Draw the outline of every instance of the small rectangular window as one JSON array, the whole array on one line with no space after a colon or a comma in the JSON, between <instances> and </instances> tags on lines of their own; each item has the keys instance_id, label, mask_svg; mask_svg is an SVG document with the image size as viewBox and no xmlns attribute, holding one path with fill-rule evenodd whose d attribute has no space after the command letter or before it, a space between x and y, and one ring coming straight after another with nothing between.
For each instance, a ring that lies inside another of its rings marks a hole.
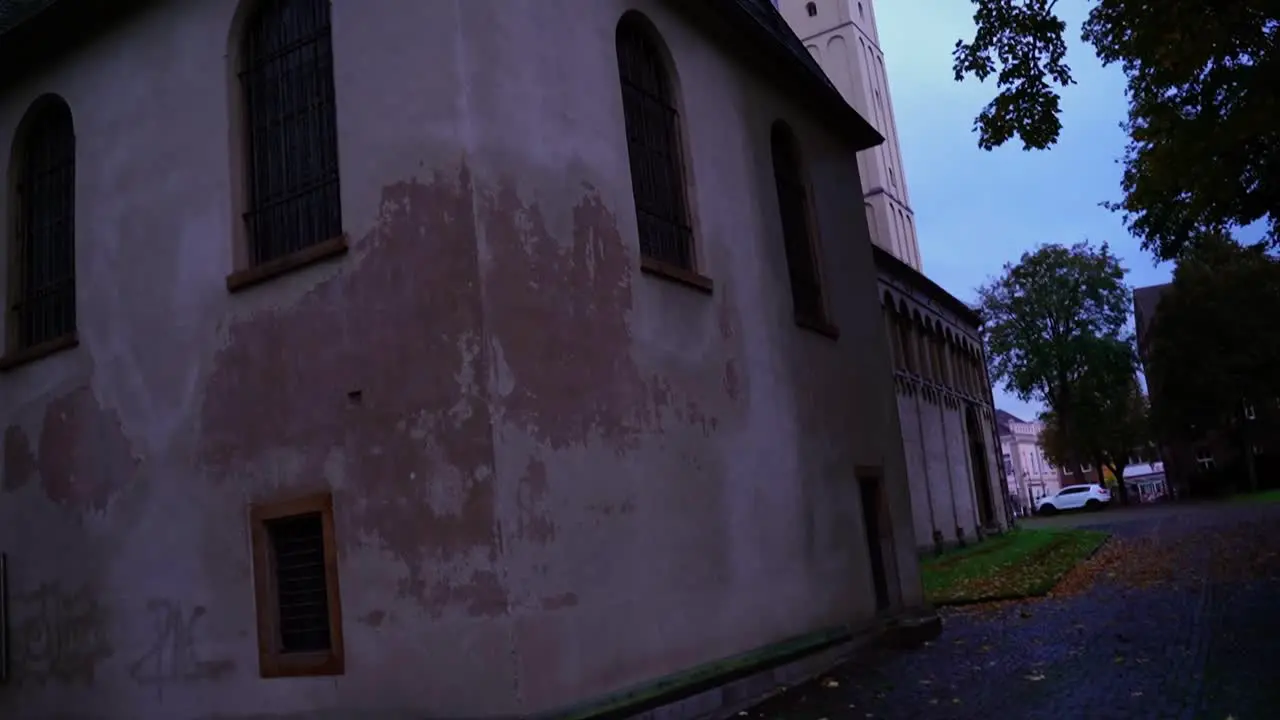
<instances>
[{"instance_id":1,"label":"small rectangular window","mask_svg":"<svg viewBox=\"0 0 1280 720\"><path fill-rule=\"evenodd\" d=\"M265 677L342 674L344 670L343 648L331 495L325 493L284 503L254 506L251 515L261 675Z\"/></svg>"}]
</instances>

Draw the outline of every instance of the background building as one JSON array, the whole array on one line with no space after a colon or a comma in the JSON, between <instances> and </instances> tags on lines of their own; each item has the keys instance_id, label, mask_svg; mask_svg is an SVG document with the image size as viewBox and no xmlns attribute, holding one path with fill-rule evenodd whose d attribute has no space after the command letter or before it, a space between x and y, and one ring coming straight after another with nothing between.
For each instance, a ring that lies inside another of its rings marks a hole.
<instances>
[{"instance_id":1,"label":"background building","mask_svg":"<svg viewBox=\"0 0 1280 720\"><path fill-rule=\"evenodd\" d=\"M1063 481L1060 469L1052 465L1045 456L1040 441L1040 435L1044 426L1039 420L1027 421L999 409L996 414L1002 452L1005 460L1006 477L1015 508L1022 514L1027 514L1033 510L1036 501L1042 496L1054 494L1061 488Z\"/></svg>"},{"instance_id":2,"label":"background building","mask_svg":"<svg viewBox=\"0 0 1280 720\"><path fill-rule=\"evenodd\" d=\"M886 71L871 0L780 0L783 15L842 96L885 137L885 142L858 154L860 186L849 190L862 196L873 243L886 331L890 338L898 397L898 416L911 486L917 543L924 549L960 543L1008 524L1009 506L994 426L993 400L975 311L924 275Z\"/></svg>"},{"instance_id":3,"label":"background building","mask_svg":"<svg viewBox=\"0 0 1280 720\"><path fill-rule=\"evenodd\" d=\"M1236 429L1250 431L1256 436L1247 448L1241 446L1239 434L1222 427L1205 428L1195 440L1157 438L1158 452L1168 492L1176 498L1195 492L1217 493L1224 482L1233 482L1243 487L1248 474L1247 464L1252 462L1263 486L1271 484L1273 478L1280 479L1280 456L1267 433L1258 434L1257 428L1273 427L1280 414L1280 401L1244 405L1241 421L1251 426ZM1134 313L1139 356L1145 371L1149 356L1150 332L1161 302L1174 289L1171 283L1135 288L1133 292ZM1146 373L1149 402L1155 411L1163 400L1165 389L1152 381L1150 373Z\"/></svg>"}]
</instances>

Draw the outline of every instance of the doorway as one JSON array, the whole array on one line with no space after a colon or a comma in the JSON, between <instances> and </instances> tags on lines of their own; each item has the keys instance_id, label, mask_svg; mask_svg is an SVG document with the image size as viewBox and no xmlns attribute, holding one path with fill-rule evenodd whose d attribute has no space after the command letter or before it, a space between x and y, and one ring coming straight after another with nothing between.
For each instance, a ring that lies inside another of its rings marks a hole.
<instances>
[{"instance_id":1,"label":"doorway","mask_svg":"<svg viewBox=\"0 0 1280 720\"><path fill-rule=\"evenodd\" d=\"M888 579L885 557L884 531L887 527L886 510L883 500L879 477L859 477L862 513L872 574L877 612L882 612L888 609L890 603Z\"/></svg>"},{"instance_id":2,"label":"doorway","mask_svg":"<svg viewBox=\"0 0 1280 720\"><path fill-rule=\"evenodd\" d=\"M977 412L972 404L966 408L966 423L969 437L972 479L977 494L978 504L979 522L982 527L989 527L995 524L995 507L991 483L984 436Z\"/></svg>"}]
</instances>

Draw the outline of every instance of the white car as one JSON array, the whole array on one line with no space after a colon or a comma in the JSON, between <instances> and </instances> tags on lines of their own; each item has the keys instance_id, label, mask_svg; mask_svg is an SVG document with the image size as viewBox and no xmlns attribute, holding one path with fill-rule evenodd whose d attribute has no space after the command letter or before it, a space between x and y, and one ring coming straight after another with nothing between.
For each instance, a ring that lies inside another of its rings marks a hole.
<instances>
[{"instance_id":1,"label":"white car","mask_svg":"<svg viewBox=\"0 0 1280 720\"><path fill-rule=\"evenodd\" d=\"M1105 508L1111 501L1110 491L1098 484L1067 485L1053 495L1040 498L1036 503L1036 513L1046 515L1062 511L1081 509L1098 510Z\"/></svg>"}]
</instances>

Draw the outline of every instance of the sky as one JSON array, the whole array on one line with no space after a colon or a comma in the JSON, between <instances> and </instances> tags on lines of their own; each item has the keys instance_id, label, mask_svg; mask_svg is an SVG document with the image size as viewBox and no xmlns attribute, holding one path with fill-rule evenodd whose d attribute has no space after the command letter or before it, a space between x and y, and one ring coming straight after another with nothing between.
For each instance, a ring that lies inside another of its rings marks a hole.
<instances>
[{"instance_id":1,"label":"sky","mask_svg":"<svg viewBox=\"0 0 1280 720\"><path fill-rule=\"evenodd\" d=\"M1119 125L1125 118L1124 76L1117 67L1102 68L1089 46L1080 41L1080 24L1088 10L1084 0L1064 0L1057 5L1068 23L1069 63L1077 83L1062 92L1063 130L1058 146L1046 151L1024 151L1017 140L992 152L979 150L971 122L996 92L993 82L954 82L951 53L956 41L973 37L972 4L963 0L880 0L875 10L902 150L910 202L915 218L925 274L968 304L976 301L976 288L999 273L1006 262L1016 262L1022 253L1044 243L1108 242L1128 270L1127 284L1137 287L1170 281L1171 264L1157 265L1125 229L1120 216L1099 206L1103 201L1120 199L1121 158L1127 138ZM997 386L996 407L1030 420L1042 409L1036 403L1025 403Z\"/></svg>"}]
</instances>

